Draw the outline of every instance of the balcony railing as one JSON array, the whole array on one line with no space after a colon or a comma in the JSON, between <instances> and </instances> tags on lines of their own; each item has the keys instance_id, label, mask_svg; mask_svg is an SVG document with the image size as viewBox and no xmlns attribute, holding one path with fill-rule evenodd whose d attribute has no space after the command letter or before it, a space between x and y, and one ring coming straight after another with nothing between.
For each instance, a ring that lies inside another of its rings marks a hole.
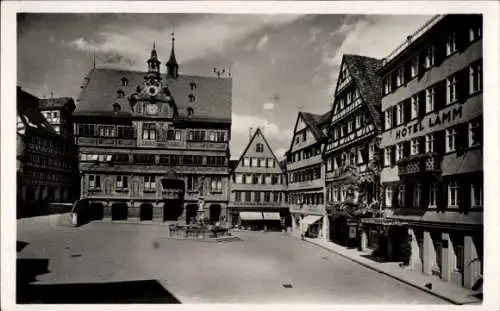
<instances>
[{"instance_id":1,"label":"balcony railing","mask_svg":"<svg viewBox=\"0 0 500 311\"><path fill-rule=\"evenodd\" d=\"M398 174L401 176L406 175L410 175L422 173L437 173L441 172L441 163L442 157L438 154L433 153L427 154L414 156L406 159L401 160L398 164Z\"/></svg>"},{"instance_id":2,"label":"balcony railing","mask_svg":"<svg viewBox=\"0 0 500 311\"><path fill-rule=\"evenodd\" d=\"M309 158L300 160L301 161L296 161L292 163L288 163L287 166L287 171L291 171L297 169L308 166L321 163L322 161L322 157L320 153L319 155L313 156Z\"/></svg>"},{"instance_id":3,"label":"balcony railing","mask_svg":"<svg viewBox=\"0 0 500 311\"><path fill-rule=\"evenodd\" d=\"M323 177L318 179L306 181L289 183L288 186L288 190L291 191L296 190L311 189L320 188L324 187L324 181Z\"/></svg>"},{"instance_id":4,"label":"balcony railing","mask_svg":"<svg viewBox=\"0 0 500 311\"><path fill-rule=\"evenodd\" d=\"M87 145L114 146L123 146L132 147L137 145L137 142L135 138L127 139L122 138L98 137L78 137L77 142L78 145Z\"/></svg>"}]
</instances>

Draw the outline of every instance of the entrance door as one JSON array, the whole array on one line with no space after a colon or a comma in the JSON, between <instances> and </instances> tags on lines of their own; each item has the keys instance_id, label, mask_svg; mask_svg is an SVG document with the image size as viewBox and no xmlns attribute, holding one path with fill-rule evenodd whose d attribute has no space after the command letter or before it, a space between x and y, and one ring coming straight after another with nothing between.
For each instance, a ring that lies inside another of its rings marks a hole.
<instances>
[{"instance_id":1,"label":"entrance door","mask_svg":"<svg viewBox=\"0 0 500 311\"><path fill-rule=\"evenodd\" d=\"M141 221L146 220L152 220L153 218L153 205L149 203L145 203L140 206L140 219Z\"/></svg>"},{"instance_id":2,"label":"entrance door","mask_svg":"<svg viewBox=\"0 0 500 311\"><path fill-rule=\"evenodd\" d=\"M91 203L89 207L90 212L89 215L89 220L102 220L104 215L104 205L101 203Z\"/></svg>"},{"instance_id":3,"label":"entrance door","mask_svg":"<svg viewBox=\"0 0 500 311\"><path fill-rule=\"evenodd\" d=\"M182 212L182 201L180 200L172 199L168 199L164 201L165 203L163 209L163 220L166 221L177 221L180 216L181 216Z\"/></svg>"},{"instance_id":4,"label":"entrance door","mask_svg":"<svg viewBox=\"0 0 500 311\"><path fill-rule=\"evenodd\" d=\"M124 203L114 203L112 206L112 220L127 220L128 212L128 208L126 204Z\"/></svg>"}]
</instances>

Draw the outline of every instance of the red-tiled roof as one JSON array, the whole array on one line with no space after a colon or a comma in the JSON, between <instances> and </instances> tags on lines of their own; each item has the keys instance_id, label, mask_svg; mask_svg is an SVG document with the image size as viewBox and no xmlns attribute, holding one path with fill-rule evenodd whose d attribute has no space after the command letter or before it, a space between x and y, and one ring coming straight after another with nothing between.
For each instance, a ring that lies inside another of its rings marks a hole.
<instances>
[{"instance_id":1,"label":"red-tiled roof","mask_svg":"<svg viewBox=\"0 0 500 311\"><path fill-rule=\"evenodd\" d=\"M381 130L381 120L380 113L382 94L382 87L380 79L376 72L378 68L382 65L382 60L358 55L347 54L343 56L343 63L347 66L349 73L354 80L362 98L367 105L372 116L375 125L377 129Z\"/></svg>"},{"instance_id":2,"label":"red-tiled roof","mask_svg":"<svg viewBox=\"0 0 500 311\"><path fill-rule=\"evenodd\" d=\"M167 85L175 100L180 118L187 116L187 108L191 107L195 110L192 119L211 119L221 121L231 121L232 80L223 78L179 75L177 79L167 79L165 74L162 74L162 83ZM120 104L122 114L131 114L132 112L129 102L128 97L136 92L138 86L143 86L145 72L98 68L92 70L88 77L88 83L83 89L74 115L105 115L113 112L113 103ZM128 84L123 86L121 80L124 76L128 80ZM118 90L124 91L124 97L118 98ZM189 102L190 93L195 96L195 102ZM195 83L196 87L192 90L190 84Z\"/></svg>"}]
</instances>

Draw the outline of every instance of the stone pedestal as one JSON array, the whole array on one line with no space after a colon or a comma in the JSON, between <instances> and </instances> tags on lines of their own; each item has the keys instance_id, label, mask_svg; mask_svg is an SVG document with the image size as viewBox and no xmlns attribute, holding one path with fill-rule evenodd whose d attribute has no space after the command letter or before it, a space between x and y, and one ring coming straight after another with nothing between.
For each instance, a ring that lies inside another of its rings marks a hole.
<instances>
[{"instance_id":1,"label":"stone pedestal","mask_svg":"<svg viewBox=\"0 0 500 311\"><path fill-rule=\"evenodd\" d=\"M473 287L475 283L479 278L481 274L481 264L476 247L473 240L471 236L465 236L464 239L464 287L469 288L469 289Z\"/></svg>"},{"instance_id":2,"label":"stone pedestal","mask_svg":"<svg viewBox=\"0 0 500 311\"><path fill-rule=\"evenodd\" d=\"M105 205L103 209L103 221L110 222L112 219L112 212L111 205L109 204L107 205Z\"/></svg>"},{"instance_id":3,"label":"stone pedestal","mask_svg":"<svg viewBox=\"0 0 500 311\"><path fill-rule=\"evenodd\" d=\"M132 206L128 208L128 220L135 221L139 221L140 219L140 208L138 207Z\"/></svg>"},{"instance_id":4,"label":"stone pedestal","mask_svg":"<svg viewBox=\"0 0 500 311\"><path fill-rule=\"evenodd\" d=\"M417 270L421 270L422 269L420 255L420 247L419 247L417 238L413 229L408 229L408 234L411 240L411 251L410 264L410 268Z\"/></svg>"},{"instance_id":5,"label":"stone pedestal","mask_svg":"<svg viewBox=\"0 0 500 311\"><path fill-rule=\"evenodd\" d=\"M441 271L441 278L446 281L450 281L452 272L456 267L456 257L453 249L453 245L448 233L442 233L442 245L441 260L442 264Z\"/></svg>"},{"instance_id":6,"label":"stone pedestal","mask_svg":"<svg viewBox=\"0 0 500 311\"><path fill-rule=\"evenodd\" d=\"M163 222L163 207L153 207L153 221L156 222Z\"/></svg>"},{"instance_id":7,"label":"stone pedestal","mask_svg":"<svg viewBox=\"0 0 500 311\"><path fill-rule=\"evenodd\" d=\"M368 248L368 237L367 232L365 228L363 228L360 232L360 250L362 251L366 251Z\"/></svg>"},{"instance_id":8,"label":"stone pedestal","mask_svg":"<svg viewBox=\"0 0 500 311\"><path fill-rule=\"evenodd\" d=\"M436 255L432 239L430 232L426 231L425 230L423 235L424 237L424 250L423 269L423 273L427 275L432 275L432 269L435 263Z\"/></svg>"}]
</instances>

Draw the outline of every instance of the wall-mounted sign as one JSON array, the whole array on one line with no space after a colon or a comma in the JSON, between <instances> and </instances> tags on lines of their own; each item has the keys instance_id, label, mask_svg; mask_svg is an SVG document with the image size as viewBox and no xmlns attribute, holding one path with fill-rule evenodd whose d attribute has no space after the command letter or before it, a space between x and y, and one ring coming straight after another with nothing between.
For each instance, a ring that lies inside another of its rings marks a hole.
<instances>
[{"instance_id":1,"label":"wall-mounted sign","mask_svg":"<svg viewBox=\"0 0 500 311\"><path fill-rule=\"evenodd\" d=\"M451 109L446 110L434 115L432 115L424 119L408 125L406 125L399 129L395 130L395 138L399 139L414 135L427 129L431 129L437 126L445 125L445 124L461 119L463 115L463 111L462 106L458 106Z\"/></svg>"}]
</instances>

